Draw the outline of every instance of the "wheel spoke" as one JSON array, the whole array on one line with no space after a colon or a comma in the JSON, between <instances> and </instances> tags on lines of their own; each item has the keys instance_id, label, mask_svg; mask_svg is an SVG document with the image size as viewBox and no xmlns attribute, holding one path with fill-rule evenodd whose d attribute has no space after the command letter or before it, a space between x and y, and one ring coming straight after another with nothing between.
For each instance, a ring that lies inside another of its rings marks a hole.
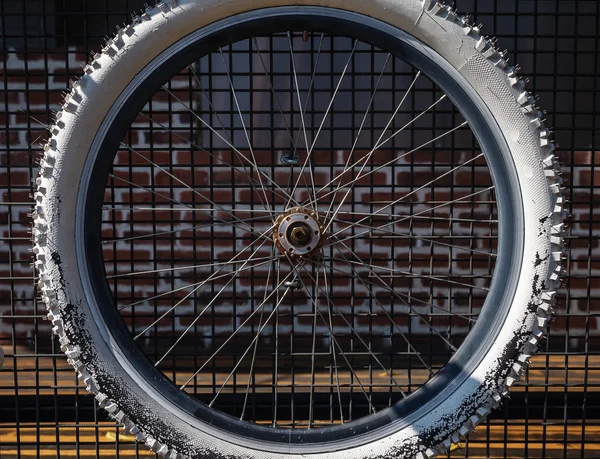
<instances>
[{"instance_id":1,"label":"wheel spoke","mask_svg":"<svg viewBox=\"0 0 600 459\"><path fill-rule=\"evenodd\" d=\"M107 276L106 279L112 279L128 277L137 276L156 273L171 272L185 270L197 269L214 267L219 266L227 266L244 263L248 260L241 260L237 261L231 260L232 261L210 263L208 264L191 265L182 267L176 267L152 270L131 272L127 273L123 273L116 275ZM258 262L263 261L270 260L270 257L263 257L254 259L252 260Z\"/></svg>"},{"instance_id":2,"label":"wheel spoke","mask_svg":"<svg viewBox=\"0 0 600 459\"><path fill-rule=\"evenodd\" d=\"M449 314L471 322L475 322L474 320L466 316L453 312L447 310L437 305L425 301L418 298L415 298L400 292L395 292L395 295L402 297L406 300L410 300L418 304L443 311L446 315ZM327 268L340 274L350 277L357 276L358 280L368 289L367 285L374 287L380 287L380 283L363 279L355 269L353 269L353 263L351 263L347 260L343 260L349 267L351 271L351 274L341 269L330 266ZM325 267L325 264L314 260L312 262L321 266ZM331 257L325 257L327 261L338 260ZM373 291L369 289L369 293Z\"/></svg>"},{"instance_id":3,"label":"wheel spoke","mask_svg":"<svg viewBox=\"0 0 600 459\"><path fill-rule=\"evenodd\" d=\"M485 291L489 291L489 289L484 287L450 280L446 278L429 275L410 272L398 269L390 268L374 265L360 261L346 261L349 263L367 268L371 271L377 269L388 272L389 274L379 276L383 278L419 278L442 282ZM334 257L329 259L332 261L345 261ZM348 248L344 243L344 247Z\"/></svg>"},{"instance_id":4,"label":"wheel spoke","mask_svg":"<svg viewBox=\"0 0 600 459\"><path fill-rule=\"evenodd\" d=\"M432 369L422 358L420 353L416 350L406 335L402 331L398 325L393 318L384 307L377 299L376 296L371 287L377 286L374 282L370 281L365 281L356 271L351 264L347 263L352 271L353 277L359 281L369 292L373 298L374 298L375 302L386 316L397 331L424 366L431 374ZM329 269L347 274L341 270L329 267ZM326 265L320 264L324 267Z\"/></svg>"},{"instance_id":5,"label":"wheel spoke","mask_svg":"<svg viewBox=\"0 0 600 459\"><path fill-rule=\"evenodd\" d=\"M359 179L363 179L382 169L390 166L402 159L420 150L424 147L437 141L456 131L468 126L468 122L464 122L459 125L443 133L415 148L399 156L388 162L368 171L343 185L341 183L337 188L326 193L319 197L319 199L323 199L335 193L344 187L356 183ZM331 180L317 191L317 194L324 190L338 179L351 170L360 163L360 159L351 166Z\"/></svg>"},{"instance_id":6,"label":"wheel spoke","mask_svg":"<svg viewBox=\"0 0 600 459\"><path fill-rule=\"evenodd\" d=\"M476 219L460 218L449 216L440 217L428 216L415 216L411 214L395 214L391 213L383 216L393 218L410 218L430 221L434 221L470 223L477 223L498 224L498 219ZM380 216L381 215L370 212L342 211L337 214L340 215L345 215L365 217ZM348 221L337 218L337 222L345 223Z\"/></svg>"},{"instance_id":7,"label":"wheel spoke","mask_svg":"<svg viewBox=\"0 0 600 459\"><path fill-rule=\"evenodd\" d=\"M209 309L232 282L236 279L240 272L252 259L252 255L256 254L261 247L266 243L264 242L259 245L259 246L249 258L244 262L240 268L240 270L236 270L233 275L197 316L169 349L163 355L155 364L157 367L177 345L184 337L187 333L200 319L205 311ZM200 288L203 284L196 288L196 290ZM177 305L172 308L173 310Z\"/></svg>"},{"instance_id":8,"label":"wheel spoke","mask_svg":"<svg viewBox=\"0 0 600 459\"><path fill-rule=\"evenodd\" d=\"M243 171L207 150L190 141L176 132L168 129L165 125L141 112L140 113L141 116L147 119L152 123L156 124L172 133L176 137L182 140L194 149L205 153L218 162L247 177L252 186L261 185L258 181L249 175L244 167ZM181 105L190 112L193 117L197 119L205 126L221 139L238 157L243 159L253 166L252 161L246 157L238 150L234 147L232 143L225 139L200 117L186 104L178 98L171 92L167 90L172 97ZM285 191L274 181L267 175L260 171L264 179L268 181L278 192L271 190L270 192L275 194L285 202L289 197ZM298 203L294 201L298 206Z\"/></svg>"},{"instance_id":9,"label":"wheel spoke","mask_svg":"<svg viewBox=\"0 0 600 459\"><path fill-rule=\"evenodd\" d=\"M395 296L396 296L424 322L429 328L432 331L440 337L453 352L457 350L455 346L450 343L447 339L431 326L431 324L424 318L422 314L418 313L403 297L396 294L395 290L386 284L384 280L371 270L370 271L382 284L384 288ZM343 258L345 260L351 265L345 256L339 248L335 247ZM351 268L358 277L360 277L353 267Z\"/></svg>"},{"instance_id":10,"label":"wheel spoke","mask_svg":"<svg viewBox=\"0 0 600 459\"><path fill-rule=\"evenodd\" d=\"M375 143L374 149L370 152L361 160L363 163L357 175L357 179L353 181L341 200L338 207L331 218L331 219L327 224L326 231L331 224L331 222L336 216L343 206L348 196L351 192L356 181L361 176L362 172L367 165L374 152L379 148L378 146L385 134L392 124L397 114L412 90L421 74L420 70L416 75L391 117ZM333 198L325 218L329 218L329 213L333 207L337 194L337 190ZM397 132L398 134L415 121L420 115L408 123ZM345 173L343 170L342 175Z\"/></svg>"},{"instance_id":11,"label":"wheel spoke","mask_svg":"<svg viewBox=\"0 0 600 459\"><path fill-rule=\"evenodd\" d=\"M194 189L166 170L130 147L125 144L121 144L131 151L178 182L182 184L185 188L190 190L194 194L202 198L212 205L219 209L219 210L228 214L238 222L243 223L250 231L254 230L252 226L237 217L227 209L211 200L201 193ZM177 201L163 195L156 193L152 190L141 186L139 187L160 196L165 197L173 202L186 206L178 201ZM133 183L115 176L111 174L111 176L124 181L132 185L137 185ZM225 222L221 219L216 219L220 222ZM203 211L199 210L197 211L201 212Z\"/></svg>"},{"instance_id":12,"label":"wheel spoke","mask_svg":"<svg viewBox=\"0 0 600 459\"><path fill-rule=\"evenodd\" d=\"M339 317L344 321L351 331L359 340L367 350L369 355L373 358L382 369L391 379L399 390L402 396L406 398L406 395L399 385L385 366L381 362L377 356L372 352L368 344L364 341L360 335L350 323L346 318L344 314L337 308L333 302L329 303L333 309L337 311ZM318 288L318 279L315 280L304 267L304 272L312 279L314 283ZM317 304L317 300L315 300L315 312L320 313ZM328 301L332 301L329 298ZM326 320L323 318L324 322ZM319 288L319 290L323 290Z\"/></svg>"},{"instance_id":13,"label":"wheel spoke","mask_svg":"<svg viewBox=\"0 0 600 459\"><path fill-rule=\"evenodd\" d=\"M175 210L182 211L186 211L203 213L209 216L211 216L209 212L217 212L214 210L210 210L200 209L194 208L170 197L161 193L159 193L146 187L139 185L117 176L109 173L109 177L123 182L127 184L144 190L150 193L160 197L168 200L176 204L183 206L183 209L178 209L170 208L167 210L171 211ZM255 234L256 233L252 225L243 222L243 219L238 219L234 216L239 223L244 223L245 226L247 230ZM221 223L228 221L212 217L217 221ZM224 212L225 212L233 216L230 211L224 210L218 210Z\"/></svg>"},{"instance_id":14,"label":"wheel spoke","mask_svg":"<svg viewBox=\"0 0 600 459\"><path fill-rule=\"evenodd\" d=\"M262 191L265 191L262 181L263 177L266 180L286 196L288 200L288 194L275 182L266 174L262 171L253 159L246 156L230 142L211 126L171 91L165 86L161 87L181 105L186 109L199 121L227 145L238 157L242 159L255 168ZM251 185L256 180L251 177ZM289 199L294 200L290 196ZM268 207L264 207L269 211Z\"/></svg>"},{"instance_id":15,"label":"wheel spoke","mask_svg":"<svg viewBox=\"0 0 600 459\"><path fill-rule=\"evenodd\" d=\"M273 419L272 426L277 428L278 397L279 355L279 314L277 310L275 315L274 324L273 324L275 340L274 351L274 362L273 383ZM285 281L281 281L281 258L277 258L276 286L281 284ZM279 289L276 289L276 301L280 302L280 294Z\"/></svg>"},{"instance_id":16,"label":"wheel spoke","mask_svg":"<svg viewBox=\"0 0 600 459\"><path fill-rule=\"evenodd\" d=\"M208 102L210 108L212 112L216 117L220 124L223 131L227 136L230 145L233 145L234 142L230 135L226 129L224 124L221 118L216 110L212 101L204 89L199 78L194 70L192 66L189 67L195 78L204 96ZM250 179L250 183L254 185L256 181L247 170L246 166L242 161L242 166L246 175ZM259 184L264 193L264 186L263 186L260 173L258 173L259 179ZM267 202L268 204L268 199L265 194L266 201L262 201L266 209L268 209ZM269 78L269 82L275 98L274 88ZM261 55L259 49L259 56L262 63L264 68L264 62ZM238 104L238 110L243 123L244 122ZM281 111L281 107L277 99L275 99L280 109L280 113L283 115ZM291 138L291 133L286 122L286 126ZM232 85L232 80L229 74L229 70L227 69L230 81ZM244 125L245 134L248 139L248 134ZM249 146L253 156L252 148L249 143ZM232 92L233 90L233 84L232 86ZM240 156L238 153L238 159ZM237 105L237 98L236 103ZM265 70L266 73L266 67Z\"/></svg>"},{"instance_id":17,"label":"wheel spoke","mask_svg":"<svg viewBox=\"0 0 600 459\"><path fill-rule=\"evenodd\" d=\"M261 190L264 197L263 203L266 209L270 209L268 202L269 201L259 168L252 145L252 142L249 135L239 103L228 64L223 53L222 48L218 48L220 53L225 67L230 86L231 91L244 133L248 146L249 152L257 172L258 179L260 183Z\"/></svg>"},{"instance_id":18,"label":"wheel spoke","mask_svg":"<svg viewBox=\"0 0 600 459\"><path fill-rule=\"evenodd\" d=\"M354 156L354 153L365 124L372 107L382 79L391 57L389 53L386 58L382 69L380 73L366 110L357 133L347 160L344 166L343 172L338 176L340 177L344 175L347 170L351 160ZM339 187L335 189L334 196L327 211L326 216L330 213L335 202L335 199L340 188ZM322 190L330 185L328 184L321 188ZM315 201L317 198L315 192ZM329 183L333 184L334 180Z\"/></svg>"},{"instance_id":19,"label":"wheel spoke","mask_svg":"<svg viewBox=\"0 0 600 459\"><path fill-rule=\"evenodd\" d=\"M335 381L338 399L339 408L340 412L340 421L342 425L344 422L344 418L339 377L339 374L337 360L337 354L335 351L333 340L333 330L332 307L332 303L329 297L329 289L327 279L327 274L325 270L325 266L322 265L323 274L325 290L327 300L328 308L328 321L330 344L330 352L332 356L334 369Z\"/></svg>"},{"instance_id":20,"label":"wheel spoke","mask_svg":"<svg viewBox=\"0 0 600 459\"><path fill-rule=\"evenodd\" d=\"M288 30L288 39L291 62L295 87L299 106L302 131L304 136L305 146L308 152L309 146L305 122L305 118L303 110L302 103L295 62L292 37L291 33ZM316 213L318 211L318 203L316 200L316 191L314 179L313 167L309 165L309 172L314 201L313 207ZM309 428L310 426L310 420L309 422Z\"/></svg>"},{"instance_id":21,"label":"wheel spoke","mask_svg":"<svg viewBox=\"0 0 600 459\"><path fill-rule=\"evenodd\" d=\"M242 208L240 207L224 210L220 208L215 208L205 207L200 209L192 207L186 204L170 199L174 202L186 207L163 207L157 206L149 207L119 206L103 206L102 209L112 211L132 211L136 210L154 212L175 212L208 212L212 213L223 212L225 211L230 214L235 213L243 213L262 214L265 216L249 219L245 219L246 222L262 220L267 219L278 212L273 211L258 209ZM216 223L229 224L239 223L241 219L237 219L233 221L222 220ZM166 195L155 193L160 196L169 199ZM141 187L146 191L153 192L149 189ZM126 182L134 185L132 182ZM113 178L120 179L119 177L115 177Z\"/></svg>"},{"instance_id":22,"label":"wheel spoke","mask_svg":"<svg viewBox=\"0 0 600 459\"><path fill-rule=\"evenodd\" d=\"M441 204L432 208L421 211L410 216L399 219L360 233L346 237L343 239L338 239L337 242L341 242L363 236L377 230L406 221L414 216L420 215L455 203L460 202L464 199L488 192L494 189L494 185L470 194ZM347 229L346 227L343 231L338 231L331 236L336 238L339 234ZM360 223L368 220L368 218L364 218L355 223ZM384 210L392 205L387 205L379 210ZM323 246L327 248L327 245Z\"/></svg>"},{"instance_id":23,"label":"wheel spoke","mask_svg":"<svg viewBox=\"0 0 600 459\"><path fill-rule=\"evenodd\" d=\"M287 205L288 209L292 200L299 183L300 179L303 174L304 170L309 162L321 131L327 119L340 88L354 55L358 42L359 41L355 40L351 53L341 75L332 97L326 110L321 123L314 138L298 176L290 193L290 201L288 201Z\"/></svg>"},{"instance_id":24,"label":"wheel spoke","mask_svg":"<svg viewBox=\"0 0 600 459\"><path fill-rule=\"evenodd\" d=\"M254 316L258 311L262 309L270 298L276 293L278 289L282 287L285 282L292 277L293 272L290 272L275 288L267 297L241 324L225 341L204 363L179 389L184 389L196 376L202 372L204 368L208 365L231 340ZM276 304L261 330L262 331L270 319L274 314L290 289L287 287L283 294ZM244 357L248 353L256 339L256 336L244 354ZM233 370L232 374L236 372Z\"/></svg>"},{"instance_id":25,"label":"wheel spoke","mask_svg":"<svg viewBox=\"0 0 600 459\"><path fill-rule=\"evenodd\" d=\"M130 237L108 238L100 242L103 244L117 244L117 243L130 241L149 238L149 237L162 236L183 232L194 231L200 229L209 228L220 225L233 225L235 222L227 221L222 222L214 222L204 225L196 225L196 226L180 228L169 231L165 231L157 232L135 236ZM257 217L255 218L241 220L245 223L264 221L264 217ZM144 210L141 208L137 210Z\"/></svg>"},{"instance_id":26,"label":"wheel spoke","mask_svg":"<svg viewBox=\"0 0 600 459\"><path fill-rule=\"evenodd\" d=\"M263 323L264 309L263 307L260 314L257 334L257 338L254 344L254 346L251 363L249 371L247 384L244 399L240 420L244 420L245 413L249 395L250 386L254 372L254 368L255 364L258 345L258 338L263 329L261 327ZM264 289L263 301L266 301L268 289L271 279L273 265L277 260L275 256L276 254L276 250L273 246L273 263L270 264Z\"/></svg>"},{"instance_id":27,"label":"wheel spoke","mask_svg":"<svg viewBox=\"0 0 600 459\"><path fill-rule=\"evenodd\" d=\"M319 289L319 270L317 270L316 278L312 278L306 269L303 270L310 276L313 281L313 295L314 299L313 306L312 340L311 359L310 391L309 400L309 412L308 429L312 427L314 420L314 408L313 404L315 380L315 364L316 342L317 319L319 296L317 292Z\"/></svg>"},{"instance_id":28,"label":"wheel spoke","mask_svg":"<svg viewBox=\"0 0 600 459\"><path fill-rule=\"evenodd\" d=\"M203 281L168 291L143 300L119 307L118 309L121 310L149 301L174 293L185 290L189 288L192 288L200 284L204 285L208 281L214 280L228 276L233 273L229 273L215 277L214 276L224 269L224 266L214 273L207 279ZM226 263L230 264L236 260L240 256L256 244L261 239L256 239L234 256ZM259 263L246 269L251 269L265 264L267 263ZM272 229L269 229L260 236L265 236ZM244 270L244 268L239 268L238 272ZM264 245L265 241L261 244Z\"/></svg>"},{"instance_id":29,"label":"wheel spoke","mask_svg":"<svg viewBox=\"0 0 600 459\"><path fill-rule=\"evenodd\" d=\"M313 91L315 78L321 54L324 38L323 32L320 37L319 46L317 51L317 55L315 59L315 63L313 67L311 78L308 89L303 106L304 106L304 112L305 114ZM298 145L303 132L299 129L294 143L294 156L296 156L297 152ZM302 105L299 106L302 107ZM308 143L307 146L308 149Z\"/></svg>"},{"instance_id":30,"label":"wheel spoke","mask_svg":"<svg viewBox=\"0 0 600 459\"><path fill-rule=\"evenodd\" d=\"M141 304L169 295L186 290L190 288L194 288L205 281L200 281L202 282L193 283L185 286L170 290L142 300L132 303L125 305L117 306L119 311L127 309L137 305ZM266 265L269 262L263 262L238 270L239 272L244 271L250 270L256 268ZM211 279L212 281L222 279L232 275L232 273L227 273L216 276Z\"/></svg>"},{"instance_id":31,"label":"wheel spoke","mask_svg":"<svg viewBox=\"0 0 600 459\"><path fill-rule=\"evenodd\" d=\"M261 325L258 332L250 344L239 358L237 363L234 367L218 390L211 402L208 404L211 408L231 378L235 373L247 354L248 354L258 340L263 330L268 324L270 320L276 312L279 307L283 301L285 297L290 290L288 287L281 296L279 300L275 305L272 312L269 315L263 325ZM261 311L261 315L264 309L264 305L267 300L266 298L259 307ZM238 329L234 334L246 323L244 322ZM213 357L209 358L209 362L210 361Z\"/></svg>"},{"instance_id":32,"label":"wheel spoke","mask_svg":"<svg viewBox=\"0 0 600 459\"><path fill-rule=\"evenodd\" d=\"M334 343L338 348L340 354L345 361L351 373L358 383L369 405L369 407L372 413L378 412L372 404L371 397L367 393L363 384L357 374L337 340L334 335L333 330L329 329L330 335ZM315 305L316 301L306 286L303 283L302 286L306 292L317 313L321 318L326 326L328 326L327 322ZM296 273L296 275L300 276L299 269L295 266L292 267Z\"/></svg>"},{"instance_id":33,"label":"wheel spoke","mask_svg":"<svg viewBox=\"0 0 600 459\"><path fill-rule=\"evenodd\" d=\"M411 239L423 241L435 245L458 249L472 253L484 255L490 257L495 257L498 255L493 252L488 252L458 245L441 242L434 239L434 237L438 237L446 239L456 239L460 236L453 236L449 235L445 236L419 236L412 234L386 229L380 227L374 228L363 223L350 223L343 231L350 229L353 227L370 228L371 230L368 235L370 239ZM378 231L383 233L385 235L375 236L371 233ZM346 221L338 219L334 221L341 223L349 223ZM470 236L465 236L466 239L470 240L474 239ZM401 216L404 217L411 218L411 216ZM445 220L444 218L440 217L440 220Z\"/></svg>"},{"instance_id":34,"label":"wheel spoke","mask_svg":"<svg viewBox=\"0 0 600 459\"><path fill-rule=\"evenodd\" d=\"M364 162L363 167L367 163L369 158L378 150L390 140L394 138L417 120L428 112L446 97L442 96L425 110L402 127L393 133L390 137L376 145L373 149L368 152L366 156L354 162L350 167L345 167L343 171L318 190L317 189L317 194L323 191L337 180L363 162ZM465 126L466 122L428 141L416 148L396 158L382 166L378 166L381 168L392 164L445 136ZM371 175L374 171L369 171L363 175L359 175L348 183L349 184L355 183L359 179ZM335 189L320 197L319 200L334 193L343 186L341 185ZM368 159L365 161L365 157Z\"/></svg>"},{"instance_id":35,"label":"wheel spoke","mask_svg":"<svg viewBox=\"0 0 600 459\"><path fill-rule=\"evenodd\" d=\"M289 136L292 145L294 141L293 135L283 111L282 107L274 87L272 79L268 72L266 64L264 60L256 37L253 37L252 41L254 46L255 47L265 75L269 85L273 99L276 104L282 120L285 126Z\"/></svg>"}]
</instances>

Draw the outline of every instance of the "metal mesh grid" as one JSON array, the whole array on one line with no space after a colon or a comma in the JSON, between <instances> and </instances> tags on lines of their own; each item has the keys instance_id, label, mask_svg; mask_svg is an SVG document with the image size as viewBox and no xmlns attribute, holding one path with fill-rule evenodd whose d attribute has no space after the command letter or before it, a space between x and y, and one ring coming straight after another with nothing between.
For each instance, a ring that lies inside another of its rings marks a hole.
<instances>
[{"instance_id":1,"label":"metal mesh grid","mask_svg":"<svg viewBox=\"0 0 600 459\"><path fill-rule=\"evenodd\" d=\"M593 1L457 1L458 11L471 11L491 36L495 35L531 81L529 86L540 95L540 105L549 111L548 124L554 126L573 216L569 229L569 254L568 273L544 352L534 358L524 382L512 391L511 400L456 451L452 457L597 457L600 446L597 391L600 372L599 344L598 237L600 230L593 203L598 202L596 144L598 140L598 125L595 107L598 102L598 4ZM121 434L77 384L76 378L50 337L42 303L36 299L30 247L29 221L31 184L40 150L38 144L47 135L41 124L51 123L51 111L56 109L69 80L77 78L89 50L97 50L104 35L111 35L115 25L127 20L129 12L141 8L139 2L44 1L0 2L0 16L3 92L0 139L0 159L4 169L0 174L2 240L0 244L2 267L0 341L8 357L0 374L1 413L0 448L1 457L33 457L50 456L107 457L148 456L146 451Z\"/></svg>"}]
</instances>

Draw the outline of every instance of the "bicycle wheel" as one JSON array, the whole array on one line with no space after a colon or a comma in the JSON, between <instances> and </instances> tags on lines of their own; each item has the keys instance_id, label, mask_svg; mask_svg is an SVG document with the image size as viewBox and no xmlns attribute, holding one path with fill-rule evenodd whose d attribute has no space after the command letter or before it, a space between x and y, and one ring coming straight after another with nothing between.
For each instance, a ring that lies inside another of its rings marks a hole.
<instances>
[{"instance_id":1,"label":"bicycle wheel","mask_svg":"<svg viewBox=\"0 0 600 459\"><path fill-rule=\"evenodd\" d=\"M546 329L561 271L563 203L553 145L536 104L511 66L478 29L447 7L431 1L242 1L184 0L151 7L106 44L73 87L56 119L37 180L34 232L39 284L62 349L100 405L129 432L165 457L319 458L433 457L476 427L520 376Z\"/></svg>"}]
</instances>

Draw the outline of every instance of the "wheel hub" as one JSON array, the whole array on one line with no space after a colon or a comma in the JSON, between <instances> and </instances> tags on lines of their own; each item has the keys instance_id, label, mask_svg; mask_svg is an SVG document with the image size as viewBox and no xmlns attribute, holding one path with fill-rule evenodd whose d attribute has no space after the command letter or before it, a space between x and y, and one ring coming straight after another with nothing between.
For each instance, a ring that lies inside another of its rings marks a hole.
<instances>
[{"instance_id":1,"label":"wheel hub","mask_svg":"<svg viewBox=\"0 0 600 459\"><path fill-rule=\"evenodd\" d=\"M287 210L277 218L273 234L273 239L276 246L281 252L293 258L301 258L313 256L322 245L323 234L322 233L323 229L318 220L318 216L314 211L300 207L296 207Z\"/></svg>"},{"instance_id":2,"label":"wheel hub","mask_svg":"<svg viewBox=\"0 0 600 459\"><path fill-rule=\"evenodd\" d=\"M303 222L296 222L289 226L287 232L286 237L291 243L293 245L297 247L301 247L309 243L311 239L311 229L309 225Z\"/></svg>"}]
</instances>

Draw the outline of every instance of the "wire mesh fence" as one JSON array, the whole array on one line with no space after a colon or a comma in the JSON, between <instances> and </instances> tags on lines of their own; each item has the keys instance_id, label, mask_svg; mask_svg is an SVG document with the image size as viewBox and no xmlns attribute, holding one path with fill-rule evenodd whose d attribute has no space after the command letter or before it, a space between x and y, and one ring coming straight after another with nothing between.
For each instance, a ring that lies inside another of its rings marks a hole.
<instances>
[{"instance_id":1,"label":"wire mesh fence","mask_svg":"<svg viewBox=\"0 0 600 459\"><path fill-rule=\"evenodd\" d=\"M138 1L44 0L8 1L0 1L1 68L0 169L0 342L7 356L0 372L0 457L146 457L152 454L119 431L80 384L51 335L51 325L45 318L45 307L38 297L31 248L31 220L33 184L48 128L70 82L78 77L90 57L116 29L144 6ZM596 206L600 199L597 145L599 132L598 119L599 29L600 5L594 1L523 0L519 1L481 0L458 0L456 10L471 12L489 34L498 38L498 47L510 50L508 56L522 67L521 73L530 79L529 87L539 95L539 104L548 111L548 125L554 126L570 209L567 272L549 335L521 383L513 388L511 398L449 456L458 458L515 457L591 458L600 456L599 386L600 382L600 256L598 252L600 229ZM173 137L165 139L161 128L142 121L138 127L141 134L150 130L151 148L159 154L162 140L168 150L173 149ZM171 120L179 115L169 96L147 113L172 126ZM197 70L200 80L210 85L219 70L199 62ZM105 221L108 236L120 224L109 211ZM346 45L326 50L334 67L336 55L347 53ZM114 281L114 287L134 296L132 283ZM202 111L201 90L188 97ZM214 147L215 138L194 138L199 144ZM168 192L177 191L169 179L163 184ZM165 231L179 223L169 218ZM352 106L341 111L354 114L359 110ZM132 169L124 168L122 177L131 177ZM117 265L115 253L104 254L111 260ZM181 130L193 139L193 128ZM355 84L347 89L348 93L360 91ZM239 76L248 75L242 66L238 68ZM463 179L474 182L475 172ZM365 56L377 52L366 48ZM155 259L157 254L151 251L147 257ZM252 109L260 114L260 103ZM118 162L113 176L119 176ZM414 162L408 172L414 175ZM436 154L443 158L443 148Z\"/></svg>"}]
</instances>

